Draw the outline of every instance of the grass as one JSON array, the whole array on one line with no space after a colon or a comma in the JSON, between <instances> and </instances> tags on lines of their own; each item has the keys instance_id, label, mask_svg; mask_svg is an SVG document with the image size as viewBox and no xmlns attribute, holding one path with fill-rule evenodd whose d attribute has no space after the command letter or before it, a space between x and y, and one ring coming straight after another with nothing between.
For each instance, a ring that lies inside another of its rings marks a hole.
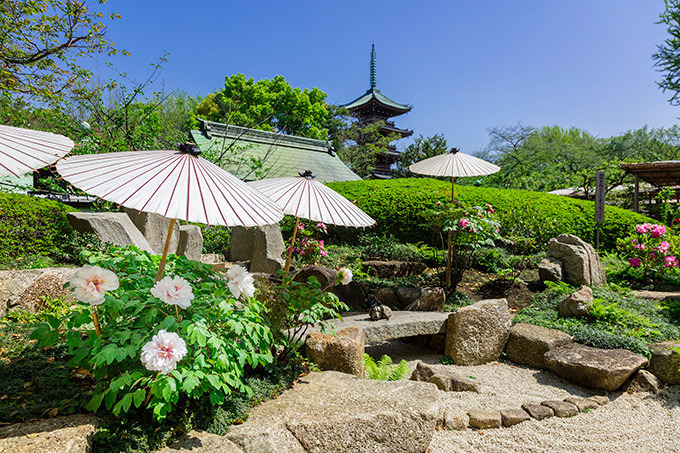
<instances>
[{"instance_id":1,"label":"grass","mask_svg":"<svg viewBox=\"0 0 680 453\"><path fill-rule=\"evenodd\" d=\"M559 318L556 308L558 304L566 295L565 291L559 288L550 289L535 296L530 306L521 310L513 319L514 323L524 322L563 331L574 336L575 341L591 346L608 349L623 348L648 356L650 355L648 344L667 340L680 338L680 302L662 302L636 298L629 289L613 284L603 287L593 287L594 301L590 318Z\"/></svg>"}]
</instances>

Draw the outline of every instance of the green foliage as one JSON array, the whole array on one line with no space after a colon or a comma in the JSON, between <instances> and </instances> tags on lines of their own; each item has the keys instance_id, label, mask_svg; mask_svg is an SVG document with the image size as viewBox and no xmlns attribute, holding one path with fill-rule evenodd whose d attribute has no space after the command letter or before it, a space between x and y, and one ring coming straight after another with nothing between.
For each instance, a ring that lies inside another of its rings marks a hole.
<instances>
[{"instance_id":1,"label":"green foliage","mask_svg":"<svg viewBox=\"0 0 680 453\"><path fill-rule=\"evenodd\" d=\"M342 137L344 144L343 148L337 150L339 158L353 171L358 175L362 177L369 176L376 168L379 158L387 153L391 142L401 137L395 133L383 135L380 130L385 125L381 121L361 126L357 123L354 123L342 133Z\"/></svg>"},{"instance_id":2,"label":"green foliage","mask_svg":"<svg viewBox=\"0 0 680 453\"><path fill-rule=\"evenodd\" d=\"M458 292L452 292L447 295L443 311L448 312L454 311L458 308L467 306L471 305L475 303L468 295Z\"/></svg>"},{"instance_id":3,"label":"green foliage","mask_svg":"<svg viewBox=\"0 0 680 453\"><path fill-rule=\"evenodd\" d=\"M220 91L207 95L196 107L196 113L199 117L218 122L263 130L324 140L328 139L328 131L325 127L329 114L325 101L327 94L317 88L301 90L290 86L283 76L278 75L273 78L256 81L252 78L247 79L243 74L236 74L225 78L225 87Z\"/></svg>"},{"instance_id":4,"label":"green foliage","mask_svg":"<svg viewBox=\"0 0 680 453\"><path fill-rule=\"evenodd\" d=\"M11 194L0 192L0 258L5 259L9 257L17 260L27 255L38 255L51 257L55 259L61 258L61 249L73 239L74 233L66 218L66 214L76 210L58 202L35 198L27 195Z\"/></svg>"},{"instance_id":5,"label":"green foliage","mask_svg":"<svg viewBox=\"0 0 680 453\"><path fill-rule=\"evenodd\" d=\"M210 253L223 254L226 258L230 243L230 228L228 227L217 225L210 225L198 224L200 225L203 237L203 253Z\"/></svg>"},{"instance_id":6,"label":"green foliage","mask_svg":"<svg viewBox=\"0 0 680 453\"><path fill-rule=\"evenodd\" d=\"M662 74L664 78L657 84L662 88L664 92L669 91L673 94L669 100L671 105L680 105L680 1L676 0L665 0L665 9L660 15L660 23L667 26L668 36L663 44L657 46L657 52L651 56L656 61L655 65Z\"/></svg>"},{"instance_id":7,"label":"green foliage","mask_svg":"<svg viewBox=\"0 0 680 453\"><path fill-rule=\"evenodd\" d=\"M41 296L42 303L40 304L41 310L37 312L19 309L14 309L6 313L6 320L18 323L32 323L47 322L50 317L60 317L66 315L71 306L71 301L66 300L59 298L55 298L48 296Z\"/></svg>"},{"instance_id":8,"label":"green foliage","mask_svg":"<svg viewBox=\"0 0 680 453\"><path fill-rule=\"evenodd\" d=\"M81 65L85 57L95 58L101 54L110 55L118 53L113 43L106 39L106 27L103 14L85 2L33 0L29 1L5 0L0 5L0 68L0 92L33 96L40 102L63 101L68 93L77 92L85 87L93 72ZM117 13L107 14L106 19L113 20L121 16Z\"/></svg>"},{"instance_id":9,"label":"green foliage","mask_svg":"<svg viewBox=\"0 0 680 453\"><path fill-rule=\"evenodd\" d=\"M417 246L412 244L404 244L400 242L392 235L387 235L367 234L359 237L357 242L361 251L360 256L362 260L380 260L389 261L393 260L400 261L423 261L425 258L423 250Z\"/></svg>"},{"instance_id":10,"label":"green foliage","mask_svg":"<svg viewBox=\"0 0 680 453\"><path fill-rule=\"evenodd\" d=\"M87 408L95 412L104 407L115 416L139 409L151 411L155 419L162 420L182 401L209 396L211 404L221 405L232 392L251 392L243 380L245 368L263 366L273 361L269 348L272 336L263 319L263 308L256 300L237 306L223 279L207 265L172 255L168 259L167 274L181 276L192 283L194 298L190 307L175 315L166 304L150 295L159 258L131 247L126 249L112 248L109 253L90 253L89 262L114 271L120 279L120 289L106 295L105 302L95 309L82 303L71 313L61 318L51 317L31 334L45 347L54 344L62 334L70 352L74 354L71 363L90 371L98 383ZM141 349L159 329L177 333L186 343L188 352L172 373L155 375L147 370L140 361ZM101 337L92 330L94 312L98 312L102 328Z\"/></svg>"},{"instance_id":11,"label":"green foliage","mask_svg":"<svg viewBox=\"0 0 680 453\"><path fill-rule=\"evenodd\" d=\"M650 279L657 281L665 274L679 274L678 269L679 262L677 258L679 252L680 238L668 228L658 224L644 223L636 226L629 236L618 241L618 249L628 258L631 269L628 274L643 282Z\"/></svg>"},{"instance_id":12,"label":"green foliage","mask_svg":"<svg viewBox=\"0 0 680 453\"><path fill-rule=\"evenodd\" d=\"M393 365L393 360L387 355L383 355L377 363L368 354L364 353L362 358L366 373L370 379L388 381L394 381L406 378L410 373L410 369L406 361L407 360L401 360L397 365Z\"/></svg>"},{"instance_id":13,"label":"green foliage","mask_svg":"<svg viewBox=\"0 0 680 453\"><path fill-rule=\"evenodd\" d=\"M264 316L267 320L273 334L273 341L270 348L277 354L278 360L285 361L293 354L297 353L306 332L311 326L317 325L322 332L332 331L332 327L329 321L334 318L342 319L339 312L348 310L347 305L340 301L335 294L328 292L329 288L339 282L330 282L326 288L322 288L316 277L310 277L306 283L296 281L282 270L278 273L282 281L281 285L262 284L259 298L265 308Z\"/></svg>"},{"instance_id":14,"label":"green foliage","mask_svg":"<svg viewBox=\"0 0 680 453\"><path fill-rule=\"evenodd\" d=\"M574 336L575 341L592 346L606 349L625 348L644 355L649 355L648 344L672 339L680 338L680 320L674 316L674 311L668 304L633 297L629 290L614 285L593 288L595 298L590 318L563 318L558 316L556 309L558 302L574 290L562 284L556 284L546 291L535 296L530 306L521 310L513 319L514 323L524 322L550 328L561 330Z\"/></svg>"},{"instance_id":15,"label":"green foliage","mask_svg":"<svg viewBox=\"0 0 680 453\"><path fill-rule=\"evenodd\" d=\"M424 137L421 135L415 138L412 143L408 145L404 151L400 153L394 172L396 177L414 176L409 170L409 166L413 163L445 153L448 149L446 140L442 134L437 134L431 137Z\"/></svg>"},{"instance_id":16,"label":"green foliage","mask_svg":"<svg viewBox=\"0 0 680 453\"><path fill-rule=\"evenodd\" d=\"M536 242L529 243L527 252L535 253L544 249L549 239L563 233L574 234L589 242L594 242L594 203L537 192L456 185L456 198L464 204L484 206L488 203L493 205L501 225L500 235L511 240L529 238ZM451 183L428 178L410 178L405 179L335 182L327 185L345 196L377 221L382 231L406 242L422 241L428 244L443 246L444 242L426 226L430 219L427 214L428 209L434 207L436 202L445 202L450 199ZM607 206L601 233L601 247L612 250L618 238L623 237L637 224L652 221L646 217L626 210ZM329 233L349 241L358 236L356 231L329 228Z\"/></svg>"}]
</instances>

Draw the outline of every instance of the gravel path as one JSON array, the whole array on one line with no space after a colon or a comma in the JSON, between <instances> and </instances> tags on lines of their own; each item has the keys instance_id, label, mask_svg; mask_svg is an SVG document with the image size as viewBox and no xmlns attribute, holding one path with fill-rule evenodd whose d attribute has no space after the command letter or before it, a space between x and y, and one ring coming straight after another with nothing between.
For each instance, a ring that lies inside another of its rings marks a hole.
<instances>
[{"instance_id":1,"label":"gravel path","mask_svg":"<svg viewBox=\"0 0 680 453\"><path fill-rule=\"evenodd\" d=\"M668 387L657 395L598 392L571 384L547 372L515 365L510 362L495 362L479 366L463 367L452 365L440 365L440 355L418 346L397 341L393 341L365 348L375 359L386 353L397 362L405 358L413 369L418 360L477 379L481 392L443 392L446 406L465 412L471 409L493 409L518 408L524 403L537 403L550 399L563 399L571 395L587 397L596 394L607 394L611 400L609 404L587 413L570 418L552 418L540 421L531 420L509 428L458 431L442 430L436 433L430 447L430 453L467 452L555 452L617 452L680 452L680 386Z\"/></svg>"}]
</instances>

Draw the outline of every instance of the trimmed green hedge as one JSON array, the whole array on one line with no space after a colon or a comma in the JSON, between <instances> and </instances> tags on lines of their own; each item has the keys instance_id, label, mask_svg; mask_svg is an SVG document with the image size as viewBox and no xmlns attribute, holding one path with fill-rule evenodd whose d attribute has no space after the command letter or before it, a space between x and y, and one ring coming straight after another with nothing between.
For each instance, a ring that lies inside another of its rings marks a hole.
<instances>
[{"instance_id":1,"label":"trimmed green hedge","mask_svg":"<svg viewBox=\"0 0 680 453\"><path fill-rule=\"evenodd\" d=\"M69 224L65 214L76 210L62 203L36 198L31 196L5 193L0 192L0 258L13 257L17 258L24 255L58 256L62 249L62 245L70 241L73 236L73 230Z\"/></svg>"},{"instance_id":2,"label":"trimmed green hedge","mask_svg":"<svg viewBox=\"0 0 680 453\"><path fill-rule=\"evenodd\" d=\"M462 202L477 205L492 204L502 224L500 233L507 238L529 238L535 241L531 248L542 248L551 238L563 233L572 233L593 244L595 237L594 203L540 192L475 187L455 185L456 198ZM438 201L450 201L452 183L429 178L405 178L407 179L350 181L331 183L327 185L352 201L378 222L377 230L384 234L391 234L405 242L425 242L432 245L439 245L439 241L425 225L428 220L424 213ZM623 209L607 206L600 236L602 248L609 249L614 248L618 238L627 236L637 223L654 222L645 216ZM344 229L333 231L346 239L351 237L352 231Z\"/></svg>"}]
</instances>

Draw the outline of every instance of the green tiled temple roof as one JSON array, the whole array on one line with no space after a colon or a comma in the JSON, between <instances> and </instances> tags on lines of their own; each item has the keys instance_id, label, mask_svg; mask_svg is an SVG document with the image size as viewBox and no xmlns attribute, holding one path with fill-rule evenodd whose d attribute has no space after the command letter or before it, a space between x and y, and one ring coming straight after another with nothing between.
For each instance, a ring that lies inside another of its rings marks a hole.
<instances>
[{"instance_id":1,"label":"green tiled temple roof","mask_svg":"<svg viewBox=\"0 0 680 453\"><path fill-rule=\"evenodd\" d=\"M361 178L349 169L332 150L329 142L301 137L293 136L200 120L200 130L191 130L191 136L204 154L213 155L226 148L230 150L226 154L220 166L238 178L248 180L294 176L307 170L311 170L318 180L323 182L332 181L361 180ZM247 163L252 158L263 160L263 175L256 175Z\"/></svg>"},{"instance_id":2,"label":"green tiled temple roof","mask_svg":"<svg viewBox=\"0 0 680 453\"><path fill-rule=\"evenodd\" d=\"M397 103L384 95L376 88L370 88L365 94L353 101L343 106L349 110L357 109L367 105L372 101L394 110L400 111L400 114L410 111L412 107L408 105Z\"/></svg>"}]
</instances>

